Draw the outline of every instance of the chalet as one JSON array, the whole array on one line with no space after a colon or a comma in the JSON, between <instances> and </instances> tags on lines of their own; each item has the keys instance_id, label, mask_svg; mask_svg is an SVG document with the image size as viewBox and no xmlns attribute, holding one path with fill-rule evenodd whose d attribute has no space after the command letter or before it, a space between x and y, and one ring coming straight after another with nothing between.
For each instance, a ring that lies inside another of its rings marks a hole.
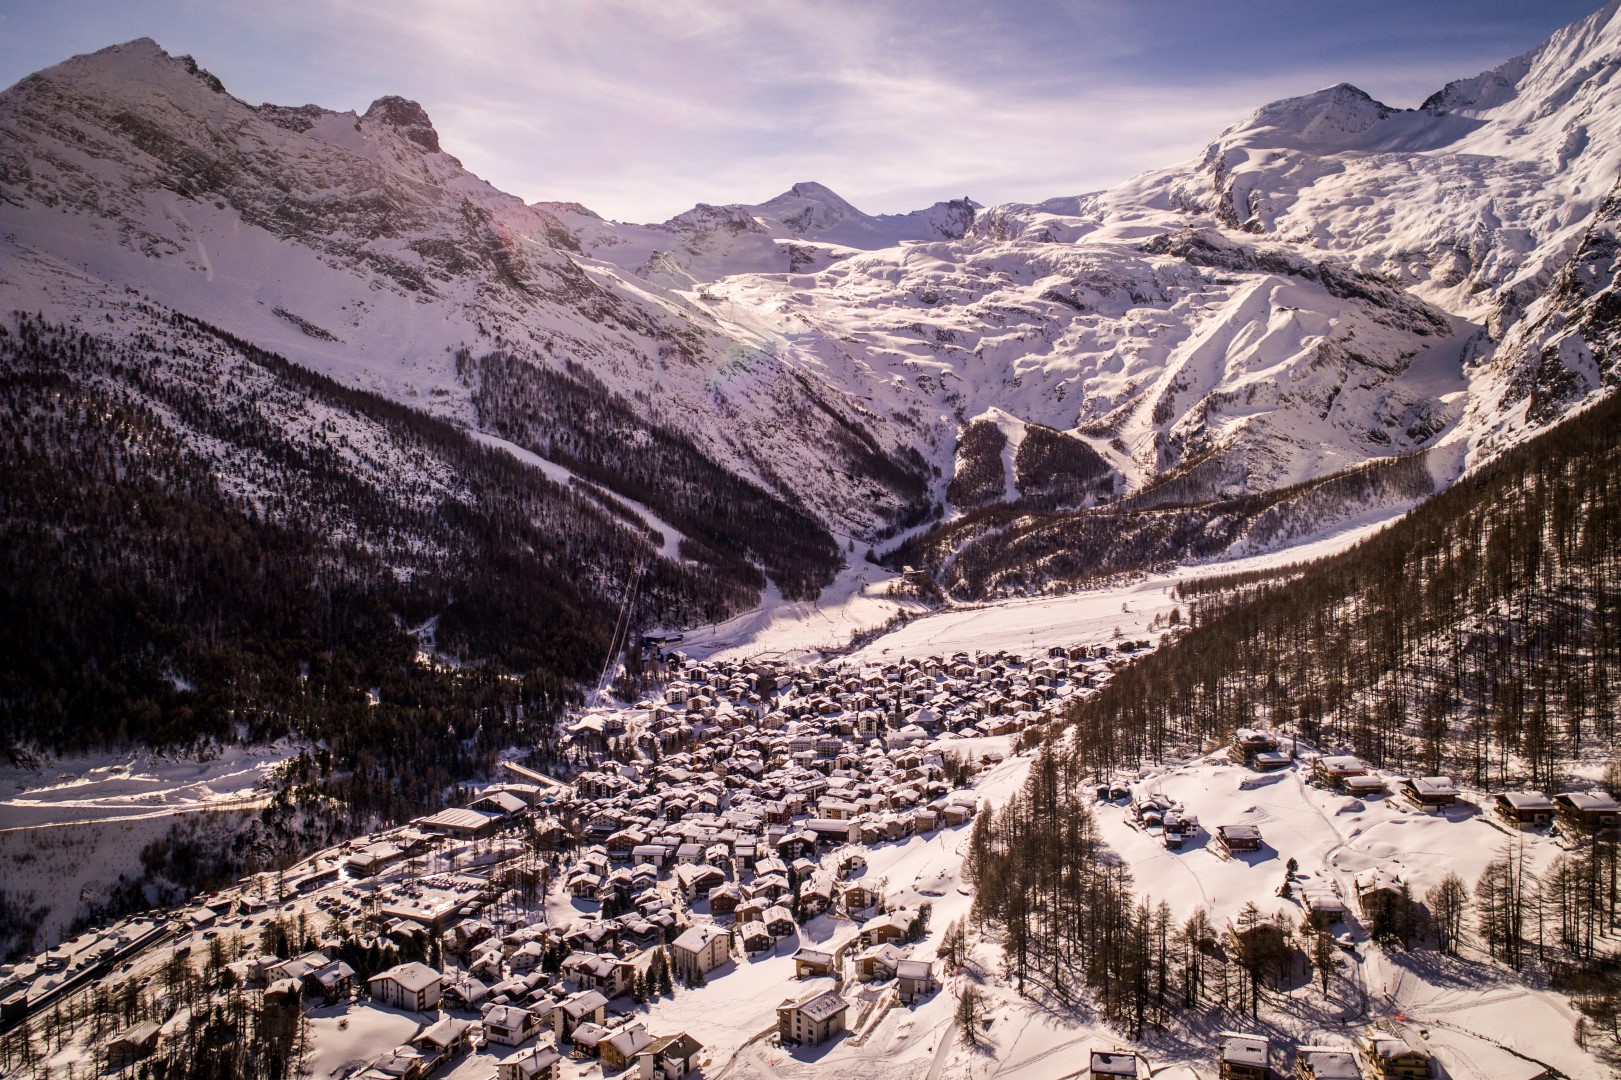
<instances>
[{"instance_id":1,"label":"chalet","mask_svg":"<svg viewBox=\"0 0 1621 1080\"><path fill-rule=\"evenodd\" d=\"M1398 873L1386 867L1374 867L1356 874L1355 881L1357 900L1365 918L1372 921L1400 901L1403 890L1403 881Z\"/></svg>"},{"instance_id":2,"label":"chalet","mask_svg":"<svg viewBox=\"0 0 1621 1080\"><path fill-rule=\"evenodd\" d=\"M776 849L780 858L790 860L803 857L810 857L814 855L816 847L816 834L806 831L800 831L785 835L777 842Z\"/></svg>"},{"instance_id":3,"label":"chalet","mask_svg":"<svg viewBox=\"0 0 1621 1080\"><path fill-rule=\"evenodd\" d=\"M560 1080L562 1056L554 1046L536 1048L526 1055L503 1060L497 1064L496 1080Z\"/></svg>"},{"instance_id":4,"label":"chalet","mask_svg":"<svg viewBox=\"0 0 1621 1080\"><path fill-rule=\"evenodd\" d=\"M1494 811L1501 820L1521 830L1544 827L1552 823L1556 812L1556 804L1540 791L1500 793L1494 796Z\"/></svg>"},{"instance_id":5,"label":"chalet","mask_svg":"<svg viewBox=\"0 0 1621 1080\"><path fill-rule=\"evenodd\" d=\"M796 923L792 914L787 908L780 906L772 906L763 913L762 920L767 930L774 938L779 939L791 936L796 932Z\"/></svg>"},{"instance_id":6,"label":"chalet","mask_svg":"<svg viewBox=\"0 0 1621 1080\"><path fill-rule=\"evenodd\" d=\"M686 1032L658 1037L637 1055L640 1080L681 1080L696 1067L696 1060L704 1046Z\"/></svg>"},{"instance_id":7,"label":"chalet","mask_svg":"<svg viewBox=\"0 0 1621 1080\"><path fill-rule=\"evenodd\" d=\"M421 1055L409 1046L400 1046L376 1059L369 1067L359 1074L360 1080L418 1080L424 1075L424 1065Z\"/></svg>"},{"instance_id":8,"label":"chalet","mask_svg":"<svg viewBox=\"0 0 1621 1080\"><path fill-rule=\"evenodd\" d=\"M1164 814L1161 824L1161 841L1167 849L1176 850L1183 847L1187 838L1197 831L1197 825L1193 818L1181 811L1172 809Z\"/></svg>"},{"instance_id":9,"label":"chalet","mask_svg":"<svg viewBox=\"0 0 1621 1080\"><path fill-rule=\"evenodd\" d=\"M1123 1077L1135 1079L1139 1074L1137 1054L1123 1051L1091 1051L1087 1075L1090 1080L1118 1080Z\"/></svg>"},{"instance_id":10,"label":"chalet","mask_svg":"<svg viewBox=\"0 0 1621 1080\"><path fill-rule=\"evenodd\" d=\"M899 964L905 957L905 952L895 944L879 944L870 946L858 953L853 961L857 980L863 982L886 980L894 976Z\"/></svg>"},{"instance_id":11,"label":"chalet","mask_svg":"<svg viewBox=\"0 0 1621 1080\"><path fill-rule=\"evenodd\" d=\"M824 989L797 1000L789 999L781 1003L777 1008L779 1036L783 1044L818 1045L846 1030L846 1018L849 1006L833 989Z\"/></svg>"},{"instance_id":12,"label":"chalet","mask_svg":"<svg viewBox=\"0 0 1621 1080\"><path fill-rule=\"evenodd\" d=\"M709 892L708 897L711 914L718 916L734 914L743 899L742 889L733 883L712 888Z\"/></svg>"},{"instance_id":13,"label":"chalet","mask_svg":"<svg viewBox=\"0 0 1621 1080\"><path fill-rule=\"evenodd\" d=\"M1362 1080L1362 1074L1352 1052L1337 1048L1313 1046L1298 1046L1296 1053L1296 1080Z\"/></svg>"},{"instance_id":14,"label":"chalet","mask_svg":"<svg viewBox=\"0 0 1621 1080\"><path fill-rule=\"evenodd\" d=\"M741 924L738 933L742 946L746 954L751 955L772 949L776 943L762 921L752 921Z\"/></svg>"},{"instance_id":15,"label":"chalet","mask_svg":"<svg viewBox=\"0 0 1621 1080\"><path fill-rule=\"evenodd\" d=\"M802 887L799 904L804 917L811 918L825 913L832 905L834 886L830 878L818 875Z\"/></svg>"},{"instance_id":16,"label":"chalet","mask_svg":"<svg viewBox=\"0 0 1621 1080\"><path fill-rule=\"evenodd\" d=\"M689 928L671 944L672 965L677 973L688 978L713 970L730 959L730 940L727 931L712 925L697 925Z\"/></svg>"},{"instance_id":17,"label":"chalet","mask_svg":"<svg viewBox=\"0 0 1621 1080\"><path fill-rule=\"evenodd\" d=\"M1218 1080L1269 1080L1270 1074L1269 1064L1270 1048L1268 1039L1261 1035L1228 1031L1224 1031L1218 1034Z\"/></svg>"},{"instance_id":18,"label":"chalet","mask_svg":"<svg viewBox=\"0 0 1621 1080\"><path fill-rule=\"evenodd\" d=\"M489 995L488 986L478 978L467 976L445 987L443 993L444 999L452 1001L455 1006L463 1009L476 1010Z\"/></svg>"},{"instance_id":19,"label":"chalet","mask_svg":"<svg viewBox=\"0 0 1621 1080\"><path fill-rule=\"evenodd\" d=\"M143 1059L151 1054L157 1046L160 1028L156 1022L145 1021L128 1029L108 1043L106 1049L108 1068L118 1069Z\"/></svg>"},{"instance_id":20,"label":"chalet","mask_svg":"<svg viewBox=\"0 0 1621 1080\"><path fill-rule=\"evenodd\" d=\"M422 1057L424 1073L430 1073L470 1049L471 1022L463 1019L445 1017L425 1028L410 1040L409 1044Z\"/></svg>"},{"instance_id":21,"label":"chalet","mask_svg":"<svg viewBox=\"0 0 1621 1080\"><path fill-rule=\"evenodd\" d=\"M767 901L767 906L791 892L786 874L769 873L758 876L748 888L752 898Z\"/></svg>"},{"instance_id":22,"label":"chalet","mask_svg":"<svg viewBox=\"0 0 1621 1080\"><path fill-rule=\"evenodd\" d=\"M875 890L858 882L844 885L840 898L842 904L846 911L853 912L873 907L878 903L879 897Z\"/></svg>"},{"instance_id":23,"label":"chalet","mask_svg":"<svg viewBox=\"0 0 1621 1080\"><path fill-rule=\"evenodd\" d=\"M605 1026L591 1022L583 1022L573 1031L571 1039L574 1057L599 1057L602 1045L613 1033Z\"/></svg>"},{"instance_id":24,"label":"chalet","mask_svg":"<svg viewBox=\"0 0 1621 1080\"><path fill-rule=\"evenodd\" d=\"M802 946L794 955L795 969L795 978L802 978L818 976L830 976L834 974L835 963L833 953Z\"/></svg>"},{"instance_id":25,"label":"chalet","mask_svg":"<svg viewBox=\"0 0 1621 1080\"><path fill-rule=\"evenodd\" d=\"M442 978L439 972L417 961L399 965L371 978L368 983L368 990L374 1001L409 1011L424 1011L434 1008L439 1002L442 992Z\"/></svg>"},{"instance_id":26,"label":"chalet","mask_svg":"<svg viewBox=\"0 0 1621 1080\"><path fill-rule=\"evenodd\" d=\"M1268 918L1262 918L1252 923L1229 923L1227 929L1228 937L1233 944L1238 947L1277 954L1287 949L1289 938L1288 923L1281 911Z\"/></svg>"},{"instance_id":27,"label":"chalet","mask_svg":"<svg viewBox=\"0 0 1621 1080\"><path fill-rule=\"evenodd\" d=\"M1385 793L1387 789L1384 779L1375 774L1368 773L1361 775L1344 776L1339 782L1339 788L1348 795L1357 798L1364 798Z\"/></svg>"},{"instance_id":28,"label":"chalet","mask_svg":"<svg viewBox=\"0 0 1621 1080\"><path fill-rule=\"evenodd\" d=\"M645 846L647 842L647 834L636 829L622 829L608 836L606 843L608 850L612 853L623 856L632 855L638 847Z\"/></svg>"},{"instance_id":29,"label":"chalet","mask_svg":"<svg viewBox=\"0 0 1621 1080\"><path fill-rule=\"evenodd\" d=\"M1319 784L1329 787L1339 787L1347 777L1367 775L1368 768L1355 756L1347 755L1319 757L1313 767L1313 779Z\"/></svg>"},{"instance_id":30,"label":"chalet","mask_svg":"<svg viewBox=\"0 0 1621 1080\"><path fill-rule=\"evenodd\" d=\"M1262 839L1260 831L1257 827L1249 825L1227 825L1216 828L1216 839L1221 848L1229 855L1238 852L1247 852L1260 851L1262 847Z\"/></svg>"},{"instance_id":31,"label":"chalet","mask_svg":"<svg viewBox=\"0 0 1621 1080\"><path fill-rule=\"evenodd\" d=\"M901 943L906 940L913 914L905 911L895 911L874 917L861 927L861 937L870 944Z\"/></svg>"},{"instance_id":32,"label":"chalet","mask_svg":"<svg viewBox=\"0 0 1621 1080\"><path fill-rule=\"evenodd\" d=\"M847 820L838 820L827 818L811 818L806 821L804 832L810 835L812 842L810 849L797 851L791 856L784 856L795 858L814 856L816 843L845 843L851 835L851 822ZM779 844L779 852L783 848Z\"/></svg>"},{"instance_id":33,"label":"chalet","mask_svg":"<svg viewBox=\"0 0 1621 1080\"><path fill-rule=\"evenodd\" d=\"M1301 895L1302 904L1306 912L1307 925L1317 930L1326 930L1332 925L1343 921L1349 916L1349 910L1346 904L1331 887L1309 887L1302 890Z\"/></svg>"},{"instance_id":34,"label":"chalet","mask_svg":"<svg viewBox=\"0 0 1621 1080\"><path fill-rule=\"evenodd\" d=\"M714 867L697 863L678 865L676 872L676 881L684 896L690 903L700 896L706 896L710 890L725 884L725 873Z\"/></svg>"},{"instance_id":35,"label":"chalet","mask_svg":"<svg viewBox=\"0 0 1621 1080\"><path fill-rule=\"evenodd\" d=\"M654 1041L641 1022L632 1022L619 1028L599 1043L599 1054L605 1071L624 1069L629 1066L639 1053L648 1048Z\"/></svg>"},{"instance_id":36,"label":"chalet","mask_svg":"<svg viewBox=\"0 0 1621 1080\"><path fill-rule=\"evenodd\" d=\"M602 1024L606 1013L607 999L601 992L592 990L578 992L560 1002L554 1022L560 1038L569 1038L580 1025L587 1023Z\"/></svg>"},{"instance_id":37,"label":"chalet","mask_svg":"<svg viewBox=\"0 0 1621 1080\"><path fill-rule=\"evenodd\" d=\"M909 959L905 959L898 962L895 969L896 979L896 989L902 1003L910 1004L933 993L940 988L934 976L933 965L930 961Z\"/></svg>"},{"instance_id":38,"label":"chalet","mask_svg":"<svg viewBox=\"0 0 1621 1080\"><path fill-rule=\"evenodd\" d=\"M1233 760L1248 765L1254 765L1257 755L1264 753L1275 753L1279 747L1278 739L1270 732L1261 729L1239 728L1235 734L1230 754Z\"/></svg>"},{"instance_id":39,"label":"chalet","mask_svg":"<svg viewBox=\"0 0 1621 1080\"><path fill-rule=\"evenodd\" d=\"M493 1004L484 1006L482 1013L484 1033L488 1042L508 1046L519 1047L537 1035L540 1029L539 1021L529 1010L511 1005Z\"/></svg>"},{"instance_id":40,"label":"chalet","mask_svg":"<svg viewBox=\"0 0 1621 1080\"><path fill-rule=\"evenodd\" d=\"M1614 836L1621 832L1621 804L1605 793L1568 792L1554 795L1554 800L1560 827L1578 835L1599 836Z\"/></svg>"},{"instance_id":41,"label":"chalet","mask_svg":"<svg viewBox=\"0 0 1621 1080\"><path fill-rule=\"evenodd\" d=\"M1370 1080L1429 1080L1433 1075L1433 1063L1429 1052L1404 1038L1382 1033L1376 1033L1367 1038L1362 1048L1362 1057L1367 1066Z\"/></svg>"},{"instance_id":42,"label":"chalet","mask_svg":"<svg viewBox=\"0 0 1621 1080\"><path fill-rule=\"evenodd\" d=\"M1434 777L1416 777L1407 779L1402 786L1402 794L1416 806L1426 809L1448 807L1456 804L1461 793L1452 778L1444 776Z\"/></svg>"}]
</instances>

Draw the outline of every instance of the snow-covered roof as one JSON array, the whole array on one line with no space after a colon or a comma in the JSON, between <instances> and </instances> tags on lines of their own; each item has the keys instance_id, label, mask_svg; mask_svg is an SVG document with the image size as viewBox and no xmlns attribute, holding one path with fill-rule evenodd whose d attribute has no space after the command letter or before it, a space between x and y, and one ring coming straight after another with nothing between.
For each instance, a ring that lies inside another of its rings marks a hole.
<instances>
[{"instance_id":1,"label":"snow-covered roof","mask_svg":"<svg viewBox=\"0 0 1621 1080\"><path fill-rule=\"evenodd\" d=\"M1218 1034L1218 1041L1223 1061L1263 1068L1268 1064L1268 1041L1264 1036L1248 1033L1225 1031Z\"/></svg>"},{"instance_id":2,"label":"snow-covered roof","mask_svg":"<svg viewBox=\"0 0 1621 1080\"><path fill-rule=\"evenodd\" d=\"M373 977L369 982L391 981L410 991L418 992L438 984L442 977L439 972L419 962L409 962L387 970Z\"/></svg>"},{"instance_id":3,"label":"snow-covered roof","mask_svg":"<svg viewBox=\"0 0 1621 1080\"><path fill-rule=\"evenodd\" d=\"M1516 810L1525 811L1552 811L1555 806L1553 801L1541 792L1531 791L1527 792L1508 792L1500 794L1496 797Z\"/></svg>"},{"instance_id":4,"label":"snow-covered roof","mask_svg":"<svg viewBox=\"0 0 1621 1080\"><path fill-rule=\"evenodd\" d=\"M795 1008L810 1021L819 1022L826 1020L848 1008L848 1003L832 989L826 989L811 995L796 1002L792 1000L785 1001L779 1008Z\"/></svg>"},{"instance_id":5,"label":"snow-covered roof","mask_svg":"<svg viewBox=\"0 0 1621 1080\"><path fill-rule=\"evenodd\" d=\"M703 950L716 939L727 935L725 930L710 924L692 925L671 943L673 948L695 953Z\"/></svg>"}]
</instances>

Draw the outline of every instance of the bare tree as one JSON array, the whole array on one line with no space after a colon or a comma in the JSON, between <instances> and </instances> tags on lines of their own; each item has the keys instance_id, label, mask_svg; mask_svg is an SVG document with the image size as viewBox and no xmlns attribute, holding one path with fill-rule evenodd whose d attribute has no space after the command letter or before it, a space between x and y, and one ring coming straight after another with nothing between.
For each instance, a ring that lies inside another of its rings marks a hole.
<instances>
[{"instance_id":1,"label":"bare tree","mask_svg":"<svg viewBox=\"0 0 1621 1080\"><path fill-rule=\"evenodd\" d=\"M1448 872L1446 876L1426 893L1425 902L1432 915L1436 932L1438 948L1443 954L1454 955L1463 935L1463 921L1469 905L1468 889L1463 881L1456 873Z\"/></svg>"}]
</instances>

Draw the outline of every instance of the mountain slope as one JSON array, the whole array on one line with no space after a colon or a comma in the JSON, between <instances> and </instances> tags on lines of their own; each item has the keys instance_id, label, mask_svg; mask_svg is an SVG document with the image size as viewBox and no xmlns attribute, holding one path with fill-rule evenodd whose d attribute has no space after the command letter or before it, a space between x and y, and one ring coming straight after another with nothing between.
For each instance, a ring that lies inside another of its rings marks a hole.
<instances>
[{"instance_id":1,"label":"mountain slope","mask_svg":"<svg viewBox=\"0 0 1621 1080\"><path fill-rule=\"evenodd\" d=\"M206 320L323 373L475 426L474 389L456 373L455 352L503 352L556 371L568 360L588 367L609 391L635 403L655 392L707 458L789 506L810 499L813 510L855 532L883 523L917 498L915 466L898 463L908 480L896 491L864 471L867 457L883 459L889 477L908 438L887 430L820 372L772 357L769 343L739 333L701 305L584 256L557 217L492 189L438 149L437 135L420 107L400 99L382 98L363 115L243 104L188 59L174 59L145 39L71 60L19 82L0 99L0 230L6 306L37 309L79 274L118 290L134 284L152 300ZM801 494L779 479L806 471L828 475L827 483ZM758 437L792 422L806 431L803 442ZM868 427L862 452L852 457L840 432ZM631 409L640 422L659 423L645 400Z\"/></svg>"},{"instance_id":2,"label":"mountain slope","mask_svg":"<svg viewBox=\"0 0 1621 1080\"><path fill-rule=\"evenodd\" d=\"M0 94L0 304L87 332L133 290L157 311L203 321L310 370L461 426L533 463L605 515L634 518L661 534L628 559L672 576L715 572L713 592L640 610L643 623L734 611L762 595L813 596L849 550L899 537L893 556L927 567L958 597L1057 587L1171 561L1252 552L1377 507L1408 506L1613 383L1614 181L1621 162L1621 111L1609 90L1621 28L1613 5L1494 71L1449 85L1416 110L1393 109L1346 85L1268 105L1220 135L1199 158L1092 195L981 210L965 199L908 215L870 216L813 182L756 205L699 206L660 225L612 223L575 204L522 204L463 170L415 103L384 97L363 114L241 103L196 64L143 40L64 62ZM587 575L587 591L610 604L628 575Z\"/></svg>"}]
</instances>

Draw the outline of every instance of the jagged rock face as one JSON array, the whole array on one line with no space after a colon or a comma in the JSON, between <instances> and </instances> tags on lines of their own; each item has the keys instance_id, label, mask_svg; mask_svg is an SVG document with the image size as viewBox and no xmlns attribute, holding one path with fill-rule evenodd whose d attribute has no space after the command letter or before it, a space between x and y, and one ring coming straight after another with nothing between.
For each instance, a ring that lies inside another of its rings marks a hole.
<instances>
[{"instance_id":1,"label":"jagged rock face","mask_svg":"<svg viewBox=\"0 0 1621 1080\"><path fill-rule=\"evenodd\" d=\"M404 136L430 153L440 153L438 136L426 112L419 103L396 96L386 96L374 102L365 113L364 119L388 124L401 132Z\"/></svg>"},{"instance_id":2,"label":"jagged rock face","mask_svg":"<svg viewBox=\"0 0 1621 1080\"><path fill-rule=\"evenodd\" d=\"M1523 401L1527 419L1536 426L1550 424L1597 389L1612 390L1621 382L1621 291L1617 291L1618 257L1621 253L1621 184L1621 180L1602 204L1570 261L1559 271L1551 287L1515 325L1500 348L1496 366L1503 375L1505 391L1498 406Z\"/></svg>"},{"instance_id":3,"label":"jagged rock face","mask_svg":"<svg viewBox=\"0 0 1621 1080\"><path fill-rule=\"evenodd\" d=\"M1615 4L1496 70L1448 85L1417 110L1396 110L1345 84L1267 106L1218 136L1198 159L1089 195L983 209L964 198L903 215L867 215L821 184L804 182L761 204L700 205L659 225L614 223L575 203L522 204L461 169L417 103L385 96L360 116L315 107L246 106L195 65L143 40L73 60L25 80L0 98L0 300L81 315L87 287L132 288L337 377L477 426L535 430L498 404L457 350L588 372L651 431L679 429L723 467L864 542L936 516L1007 507L1082 514L1123 496L1141 507L1255 497L1395 455L1419 453L1441 483L1489 453L1513 427L1546 423L1615 377L1615 177L1621 170L1621 108L1613 91L1621 29ZM1389 488L1407 499L1424 486L1410 477Z\"/></svg>"}]
</instances>

